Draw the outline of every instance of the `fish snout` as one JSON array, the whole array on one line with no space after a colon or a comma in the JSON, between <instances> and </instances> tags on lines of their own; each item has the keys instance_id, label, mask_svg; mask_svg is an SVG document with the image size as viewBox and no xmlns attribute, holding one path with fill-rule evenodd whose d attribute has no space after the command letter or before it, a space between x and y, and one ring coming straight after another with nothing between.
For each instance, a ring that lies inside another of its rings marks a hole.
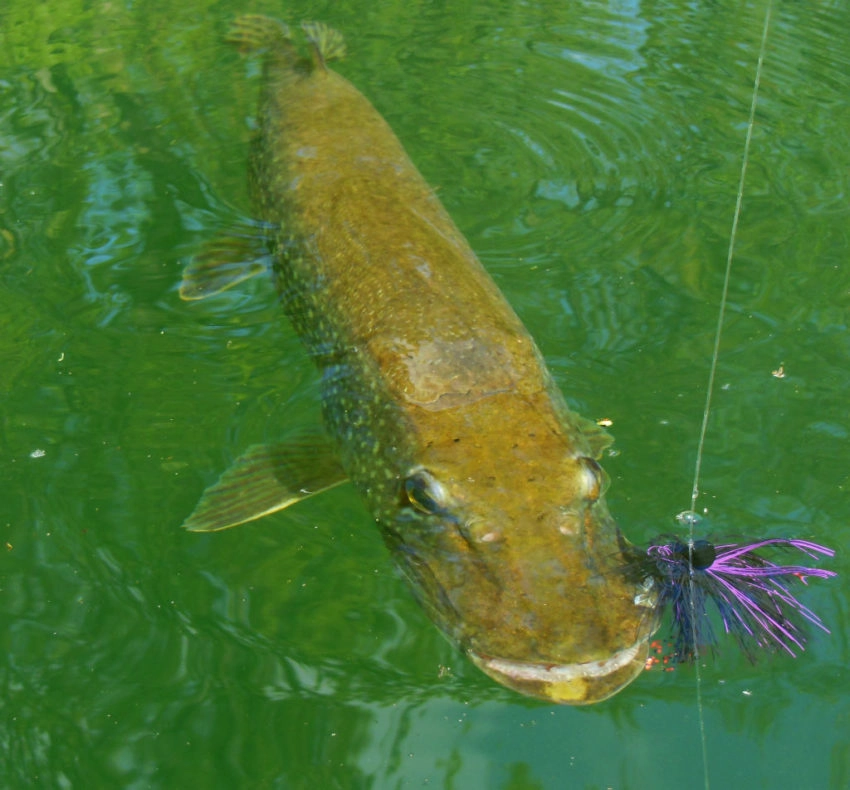
<instances>
[{"instance_id":1,"label":"fish snout","mask_svg":"<svg viewBox=\"0 0 850 790\"><path fill-rule=\"evenodd\" d=\"M616 652L606 659L570 664L552 664L518 661L482 655L470 650L470 658L482 671L501 684L520 693L549 702L573 705L587 705L602 701L614 695L636 678L644 668L648 653L649 635L644 635L632 645Z\"/></svg>"}]
</instances>

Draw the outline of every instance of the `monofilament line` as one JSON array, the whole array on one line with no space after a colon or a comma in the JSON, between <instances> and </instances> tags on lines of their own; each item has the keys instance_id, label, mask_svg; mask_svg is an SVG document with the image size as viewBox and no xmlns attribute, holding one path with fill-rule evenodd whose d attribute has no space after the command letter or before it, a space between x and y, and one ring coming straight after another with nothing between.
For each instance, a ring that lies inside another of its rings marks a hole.
<instances>
[{"instance_id":1,"label":"monofilament line","mask_svg":"<svg viewBox=\"0 0 850 790\"><path fill-rule=\"evenodd\" d=\"M767 0L762 36L756 69L736 200L727 254L726 265L706 393L706 397L698 444L691 498L690 512L695 515L706 433L711 410L723 327L725 318L737 232L742 205L750 149L754 125L762 68L764 60L773 0ZM702 699L699 646L695 643L694 650L697 701L705 790L710 788L704 714ZM689 532L688 536L690 579L689 586L689 600L692 622L696 620L693 559L694 527L695 517L690 517L689 522Z\"/></svg>"}]
</instances>

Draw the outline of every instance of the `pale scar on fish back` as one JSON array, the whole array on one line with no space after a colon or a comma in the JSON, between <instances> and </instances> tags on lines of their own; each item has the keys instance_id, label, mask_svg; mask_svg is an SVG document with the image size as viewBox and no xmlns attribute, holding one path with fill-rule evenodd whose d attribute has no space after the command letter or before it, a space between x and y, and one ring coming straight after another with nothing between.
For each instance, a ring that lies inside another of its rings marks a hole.
<instances>
[{"instance_id":1,"label":"pale scar on fish back","mask_svg":"<svg viewBox=\"0 0 850 790\"><path fill-rule=\"evenodd\" d=\"M385 371L394 391L408 402L432 411L439 411L473 403L490 396L515 390L519 377L513 366L510 352L507 348L478 337L468 337L459 339L438 338L414 344L403 340L379 338L369 344L375 355L386 360Z\"/></svg>"}]
</instances>

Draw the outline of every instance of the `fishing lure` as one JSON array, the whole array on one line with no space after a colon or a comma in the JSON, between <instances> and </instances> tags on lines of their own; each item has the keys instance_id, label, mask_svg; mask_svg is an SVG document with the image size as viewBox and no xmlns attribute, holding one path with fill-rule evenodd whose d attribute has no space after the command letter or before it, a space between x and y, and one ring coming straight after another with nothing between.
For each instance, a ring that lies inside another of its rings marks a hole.
<instances>
[{"instance_id":1,"label":"fishing lure","mask_svg":"<svg viewBox=\"0 0 850 790\"><path fill-rule=\"evenodd\" d=\"M739 544L731 542L714 543L706 539L692 540L673 535L662 535L655 539L633 566L654 589L659 619L669 605L672 611L672 638L675 661L691 662L701 654L716 649L717 640L709 613L709 600L717 611L726 633L731 634L750 661L755 662L760 649L782 650L793 656L805 648L809 623L829 634L828 629L817 615L799 601L792 593L792 585L806 582L807 577L828 578L837 575L833 571L796 564L779 564L763 556L763 552L794 551L815 559L834 556L834 551L814 542L797 539L774 538ZM689 513L680 515L680 522L695 518L695 514Z\"/></svg>"}]
</instances>

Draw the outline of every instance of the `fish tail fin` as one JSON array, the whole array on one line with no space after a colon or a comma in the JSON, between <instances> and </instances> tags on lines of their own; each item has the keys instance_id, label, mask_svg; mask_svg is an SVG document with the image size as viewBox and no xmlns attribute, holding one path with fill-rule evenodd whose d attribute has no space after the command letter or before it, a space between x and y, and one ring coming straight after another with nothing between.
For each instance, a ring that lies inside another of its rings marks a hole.
<instances>
[{"instance_id":1,"label":"fish tail fin","mask_svg":"<svg viewBox=\"0 0 850 790\"><path fill-rule=\"evenodd\" d=\"M328 61L342 59L345 55L346 49L344 39L341 33L320 22L302 22L302 29L308 41L312 48L314 65L325 70Z\"/></svg>"},{"instance_id":2,"label":"fish tail fin","mask_svg":"<svg viewBox=\"0 0 850 790\"><path fill-rule=\"evenodd\" d=\"M268 50L294 57L295 51L291 41L291 35L289 27L277 20L263 15L253 14L245 14L236 18L231 25L225 37L225 41L237 47L241 53L246 54L260 50Z\"/></svg>"}]
</instances>

